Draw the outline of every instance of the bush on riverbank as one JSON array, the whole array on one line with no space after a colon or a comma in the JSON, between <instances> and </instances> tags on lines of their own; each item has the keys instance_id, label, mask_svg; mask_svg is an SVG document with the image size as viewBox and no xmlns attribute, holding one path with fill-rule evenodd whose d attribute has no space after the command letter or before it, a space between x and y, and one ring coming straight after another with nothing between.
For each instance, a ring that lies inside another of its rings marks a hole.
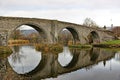
<instances>
[{"instance_id":1,"label":"bush on riverbank","mask_svg":"<svg viewBox=\"0 0 120 80\"><path fill-rule=\"evenodd\" d=\"M36 44L34 45L36 50L39 51L43 52L44 53L59 53L63 51L63 46L59 44Z\"/></svg>"},{"instance_id":2,"label":"bush on riverbank","mask_svg":"<svg viewBox=\"0 0 120 80\"><path fill-rule=\"evenodd\" d=\"M29 44L30 43L29 40L9 40L8 43L8 45L21 44Z\"/></svg>"},{"instance_id":3,"label":"bush on riverbank","mask_svg":"<svg viewBox=\"0 0 120 80\"><path fill-rule=\"evenodd\" d=\"M7 46L0 46L0 57L2 57L2 58L6 56L11 54L13 52L11 48Z\"/></svg>"}]
</instances>

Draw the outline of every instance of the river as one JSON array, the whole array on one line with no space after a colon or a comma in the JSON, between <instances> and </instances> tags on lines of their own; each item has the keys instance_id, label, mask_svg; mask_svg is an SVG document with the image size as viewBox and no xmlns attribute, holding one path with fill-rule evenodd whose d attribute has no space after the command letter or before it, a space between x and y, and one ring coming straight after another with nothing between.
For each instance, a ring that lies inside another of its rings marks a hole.
<instances>
[{"instance_id":1,"label":"river","mask_svg":"<svg viewBox=\"0 0 120 80\"><path fill-rule=\"evenodd\" d=\"M11 48L13 51L13 53L3 58L0 58L0 80L120 80L120 50L118 49L107 49L101 48L83 49L70 49L67 47L63 47L63 52L57 54L51 53L43 53L35 50L34 46L26 45L22 45L20 46L12 46Z\"/></svg>"}]
</instances>

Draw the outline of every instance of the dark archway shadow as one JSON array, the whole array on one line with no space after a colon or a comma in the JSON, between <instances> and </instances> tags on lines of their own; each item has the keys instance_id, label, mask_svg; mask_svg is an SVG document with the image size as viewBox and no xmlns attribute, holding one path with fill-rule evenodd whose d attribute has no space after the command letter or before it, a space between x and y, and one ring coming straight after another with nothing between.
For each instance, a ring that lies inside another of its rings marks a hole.
<instances>
[{"instance_id":1,"label":"dark archway shadow","mask_svg":"<svg viewBox=\"0 0 120 80\"><path fill-rule=\"evenodd\" d=\"M65 41L62 43L66 46L69 44L70 38L72 43L70 44L75 44L80 43L79 34L77 31L78 30L73 29L75 28L70 27L66 27L62 29L59 33L58 42L63 41ZM65 33L65 31L66 31L66 32ZM62 35L61 36L61 34L62 34ZM62 38L62 39L61 40L61 38ZM71 38L72 38L72 39L71 40Z\"/></svg>"},{"instance_id":2,"label":"dark archway shadow","mask_svg":"<svg viewBox=\"0 0 120 80\"><path fill-rule=\"evenodd\" d=\"M90 51L90 61L95 62L96 62L100 54L100 49L98 48L92 48Z\"/></svg>"},{"instance_id":3,"label":"dark archway shadow","mask_svg":"<svg viewBox=\"0 0 120 80\"><path fill-rule=\"evenodd\" d=\"M88 35L88 37L89 42L87 43L91 44L96 43L100 43L100 38L97 32L93 31L89 33L91 34Z\"/></svg>"},{"instance_id":4,"label":"dark archway shadow","mask_svg":"<svg viewBox=\"0 0 120 80\"><path fill-rule=\"evenodd\" d=\"M65 28L68 29L71 33L73 37L74 41L74 45L75 44L80 41L78 33L75 29L68 27Z\"/></svg>"}]
</instances>

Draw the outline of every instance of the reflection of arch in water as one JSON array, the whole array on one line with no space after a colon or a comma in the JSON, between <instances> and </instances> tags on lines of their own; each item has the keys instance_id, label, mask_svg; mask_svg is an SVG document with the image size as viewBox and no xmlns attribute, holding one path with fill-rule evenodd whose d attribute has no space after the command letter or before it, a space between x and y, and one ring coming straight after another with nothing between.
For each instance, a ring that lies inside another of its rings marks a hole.
<instances>
[{"instance_id":1,"label":"reflection of arch in water","mask_svg":"<svg viewBox=\"0 0 120 80\"><path fill-rule=\"evenodd\" d=\"M26 74L30 74L37 71L35 70L39 68L38 67L41 69L46 65L42 64L45 63L46 59L43 55L37 52L38 53L35 52L34 54L34 50L36 49L34 49L30 51L32 54L28 53L24 53L29 50L25 49L27 48L22 48L18 51L20 52L18 52L15 54L15 53L11 54L12 55L8 57L8 61L14 71L19 74L24 74L22 75ZM17 58L13 61L11 61L15 58ZM25 71L20 71L23 69ZM14 55L15 55L17 57L14 57ZM32 63L30 62L28 61L32 61ZM31 59L35 58L34 59L34 60ZM38 58L40 59L35 59ZM15 61L17 62L14 62Z\"/></svg>"},{"instance_id":2,"label":"reflection of arch in water","mask_svg":"<svg viewBox=\"0 0 120 80\"><path fill-rule=\"evenodd\" d=\"M72 61L66 66L63 68L72 68L76 65L79 58L79 54L80 54L78 51L73 49L72 51L73 57Z\"/></svg>"},{"instance_id":3,"label":"reflection of arch in water","mask_svg":"<svg viewBox=\"0 0 120 80\"><path fill-rule=\"evenodd\" d=\"M115 59L116 61L120 61L120 51L118 51L117 53L116 51Z\"/></svg>"},{"instance_id":4,"label":"reflection of arch in water","mask_svg":"<svg viewBox=\"0 0 120 80\"><path fill-rule=\"evenodd\" d=\"M40 62L36 68L30 72L23 75L28 76L33 75L41 71L45 66L47 62L48 57L46 55L42 54L42 58Z\"/></svg>"},{"instance_id":5,"label":"reflection of arch in water","mask_svg":"<svg viewBox=\"0 0 120 80\"><path fill-rule=\"evenodd\" d=\"M78 56L80 55L78 53L76 53L77 51L76 50L72 50L72 53L70 51L68 47L64 47L64 49L62 53L58 54L58 62L60 64L60 66L62 66L63 68L71 68L75 66L78 60ZM67 61L68 58L71 58L69 59L69 62L65 63ZM65 59L64 56L67 56L67 58ZM65 55L63 56L63 55ZM66 51L67 50L67 51ZM71 56L70 56L71 55ZM64 63L65 63L65 64Z\"/></svg>"},{"instance_id":6,"label":"reflection of arch in water","mask_svg":"<svg viewBox=\"0 0 120 80\"><path fill-rule=\"evenodd\" d=\"M97 61L98 58L100 53L100 49L96 48L92 48L90 51L90 61L94 62Z\"/></svg>"}]
</instances>

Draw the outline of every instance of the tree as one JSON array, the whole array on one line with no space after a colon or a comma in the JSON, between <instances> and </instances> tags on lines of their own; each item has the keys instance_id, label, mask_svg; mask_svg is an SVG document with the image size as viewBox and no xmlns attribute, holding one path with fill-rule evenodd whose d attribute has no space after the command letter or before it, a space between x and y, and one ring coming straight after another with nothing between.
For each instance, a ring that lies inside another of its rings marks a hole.
<instances>
[{"instance_id":1,"label":"tree","mask_svg":"<svg viewBox=\"0 0 120 80\"><path fill-rule=\"evenodd\" d=\"M66 29L64 29L59 35L59 39L60 43L61 43L66 46L69 45L72 40L73 42L73 37L70 31Z\"/></svg>"},{"instance_id":2,"label":"tree","mask_svg":"<svg viewBox=\"0 0 120 80\"><path fill-rule=\"evenodd\" d=\"M21 39L23 36L20 31L21 30L16 30L11 34L11 38L15 40L16 39Z\"/></svg>"},{"instance_id":3,"label":"tree","mask_svg":"<svg viewBox=\"0 0 120 80\"><path fill-rule=\"evenodd\" d=\"M42 38L41 37L37 32L33 32L27 36L27 38L30 42L34 43L38 43L40 41L39 38L39 37ZM42 41L43 40L41 40L41 41Z\"/></svg>"},{"instance_id":4,"label":"tree","mask_svg":"<svg viewBox=\"0 0 120 80\"><path fill-rule=\"evenodd\" d=\"M120 37L120 26L114 26L116 27L112 28L112 30L116 37Z\"/></svg>"},{"instance_id":5,"label":"tree","mask_svg":"<svg viewBox=\"0 0 120 80\"><path fill-rule=\"evenodd\" d=\"M105 24L103 28L106 30L106 26Z\"/></svg>"},{"instance_id":6,"label":"tree","mask_svg":"<svg viewBox=\"0 0 120 80\"><path fill-rule=\"evenodd\" d=\"M83 23L83 25L90 27L98 28L98 25L90 18L86 18Z\"/></svg>"}]
</instances>

